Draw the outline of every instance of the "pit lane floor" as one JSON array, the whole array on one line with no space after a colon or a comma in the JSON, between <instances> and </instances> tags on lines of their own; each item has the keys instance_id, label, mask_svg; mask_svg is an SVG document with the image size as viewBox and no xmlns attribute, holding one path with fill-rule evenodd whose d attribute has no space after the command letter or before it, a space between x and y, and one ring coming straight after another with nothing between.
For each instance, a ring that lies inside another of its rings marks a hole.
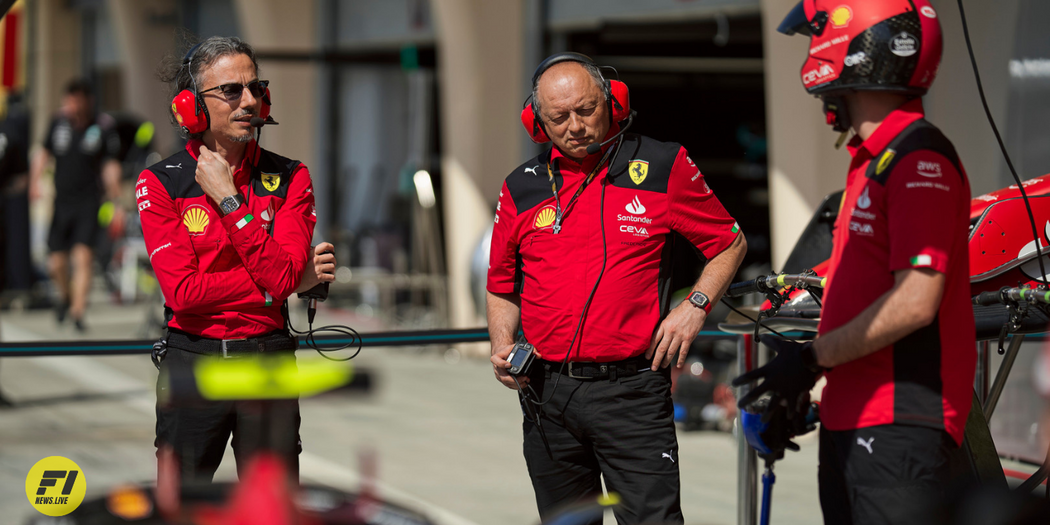
<instances>
[{"instance_id":1,"label":"pit lane floor","mask_svg":"<svg viewBox=\"0 0 1050 525\"><path fill-rule=\"evenodd\" d=\"M371 450L377 455L379 495L428 513L438 524L529 524L538 522L531 487L521 452L521 418L515 394L495 382L487 360L445 360L442 347L366 349L354 362L359 369L371 371L375 387L370 395L305 399L301 403L304 452L301 458L302 480L352 490L359 486L358 456ZM118 483L150 481L155 475L153 438L156 371L147 355L137 356L21 358L0 359L0 390L16 407L0 409L0 523L22 523L35 513L25 497L24 486L27 471L38 460L50 455L65 455L79 464L87 480L89 498ZM727 433L679 431L683 510L688 524L736 524L736 440ZM0 319L0 333L5 341L133 338L143 315L141 307L93 306L87 316L89 331L83 338L66 326L56 328L51 312L4 313ZM815 433L800 439L803 450L777 463L773 517L779 525L820 523L816 476L817 453ZM232 451L228 449L217 479L235 479ZM339 319L330 312L320 310L319 324ZM314 358L314 352L299 351L299 359ZM362 331L379 329L359 326Z\"/></svg>"}]
</instances>

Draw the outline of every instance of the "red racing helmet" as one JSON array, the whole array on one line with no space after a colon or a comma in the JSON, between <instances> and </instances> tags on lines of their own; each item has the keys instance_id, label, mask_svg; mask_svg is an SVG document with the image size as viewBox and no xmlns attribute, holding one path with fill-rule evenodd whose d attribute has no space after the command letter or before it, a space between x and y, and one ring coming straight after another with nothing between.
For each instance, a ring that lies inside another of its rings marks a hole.
<instances>
[{"instance_id":1,"label":"red racing helmet","mask_svg":"<svg viewBox=\"0 0 1050 525\"><path fill-rule=\"evenodd\" d=\"M809 53L801 71L802 82L808 93L815 95L837 95L856 90L882 90L918 95L924 95L935 78L942 54L942 35L936 12L928 0L802 0L787 16L777 30L788 35L799 33L810 36Z\"/></svg>"}]
</instances>

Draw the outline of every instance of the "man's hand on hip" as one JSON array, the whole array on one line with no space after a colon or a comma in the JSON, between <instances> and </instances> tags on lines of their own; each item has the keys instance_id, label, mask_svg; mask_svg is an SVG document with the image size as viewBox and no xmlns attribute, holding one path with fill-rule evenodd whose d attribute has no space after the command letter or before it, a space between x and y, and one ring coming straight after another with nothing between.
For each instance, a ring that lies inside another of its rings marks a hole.
<instances>
[{"instance_id":1,"label":"man's hand on hip","mask_svg":"<svg viewBox=\"0 0 1050 525\"><path fill-rule=\"evenodd\" d=\"M497 348L493 348L490 360L492 362L495 375L497 380L507 387L513 390L518 390L518 383L523 387L528 384L528 377L522 376L517 378L517 384L515 382L515 376L510 375L508 371L511 365L507 360L515 345L511 344Z\"/></svg>"},{"instance_id":2,"label":"man's hand on hip","mask_svg":"<svg viewBox=\"0 0 1050 525\"><path fill-rule=\"evenodd\" d=\"M676 352L678 356L676 366L680 368L684 365L691 344L702 327L707 315L705 311L685 301L673 310L669 314L661 323L653 337L651 344L645 355L653 360L652 371L668 366L674 359Z\"/></svg>"},{"instance_id":3,"label":"man's hand on hip","mask_svg":"<svg viewBox=\"0 0 1050 525\"><path fill-rule=\"evenodd\" d=\"M199 152L195 176L196 181L205 193L210 198L217 204L227 197L235 195L238 191L233 181L233 174L231 168L223 156L210 150L206 146L201 145Z\"/></svg>"}]
</instances>

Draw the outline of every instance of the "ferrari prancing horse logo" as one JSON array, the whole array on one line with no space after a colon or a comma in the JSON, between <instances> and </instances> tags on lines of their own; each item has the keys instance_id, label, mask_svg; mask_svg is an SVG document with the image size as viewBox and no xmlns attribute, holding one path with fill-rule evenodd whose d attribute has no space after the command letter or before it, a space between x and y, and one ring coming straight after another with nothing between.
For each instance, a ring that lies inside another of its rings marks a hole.
<instances>
[{"instance_id":1,"label":"ferrari prancing horse logo","mask_svg":"<svg viewBox=\"0 0 1050 525\"><path fill-rule=\"evenodd\" d=\"M632 181L637 185L640 185L646 178L648 170L648 161L640 160L633 160L630 161L628 170Z\"/></svg>"},{"instance_id":2,"label":"ferrari prancing horse logo","mask_svg":"<svg viewBox=\"0 0 1050 525\"><path fill-rule=\"evenodd\" d=\"M262 181L264 186L268 191L272 192L276 190L280 183L280 175L276 173L261 173Z\"/></svg>"}]
</instances>

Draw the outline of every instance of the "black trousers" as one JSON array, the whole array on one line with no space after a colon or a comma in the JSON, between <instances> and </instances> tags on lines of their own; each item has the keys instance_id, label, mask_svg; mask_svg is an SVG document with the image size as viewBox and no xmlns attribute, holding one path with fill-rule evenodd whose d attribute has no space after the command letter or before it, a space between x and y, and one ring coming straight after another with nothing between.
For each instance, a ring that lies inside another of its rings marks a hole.
<instances>
[{"instance_id":1,"label":"black trousers","mask_svg":"<svg viewBox=\"0 0 1050 525\"><path fill-rule=\"evenodd\" d=\"M673 418L669 368L656 372L646 371L614 380L604 379L580 380L558 373L558 366L536 361L530 371L530 384L539 398L548 402L537 409L540 425L531 421L527 411L524 425L524 454L534 489L541 519L545 521L562 508L600 495L603 476L608 491L619 495L622 503L614 512L618 524L665 523L680 524L684 522L681 510L678 447ZM544 435L550 448L550 454L543 441Z\"/></svg>"},{"instance_id":2,"label":"black trousers","mask_svg":"<svg viewBox=\"0 0 1050 525\"><path fill-rule=\"evenodd\" d=\"M882 425L853 430L833 431L821 427L818 474L820 499L825 525L863 525L872 524L899 525L936 523L938 510L948 481L949 455L956 446L953 439L943 430L907 425Z\"/></svg>"},{"instance_id":3,"label":"black trousers","mask_svg":"<svg viewBox=\"0 0 1050 525\"><path fill-rule=\"evenodd\" d=\"M155 446L159 449L166 445L173 447L180 466L182 482L210 482L221 462L227 444L231 438L239 477L243 473L252 455L262 449L269 449L283 459L292 480L298 480L298 455L302 449L298 433L300 422L298 400L236 401L198 401L191 403L162 403L169 397L168 385L158 382L157 389L158 402ZM185 370L199 359L217 359L169 347L166 355L161 364L162 375L170 372L172 368L179 367Z\"/></svg>"}]
</instances>

